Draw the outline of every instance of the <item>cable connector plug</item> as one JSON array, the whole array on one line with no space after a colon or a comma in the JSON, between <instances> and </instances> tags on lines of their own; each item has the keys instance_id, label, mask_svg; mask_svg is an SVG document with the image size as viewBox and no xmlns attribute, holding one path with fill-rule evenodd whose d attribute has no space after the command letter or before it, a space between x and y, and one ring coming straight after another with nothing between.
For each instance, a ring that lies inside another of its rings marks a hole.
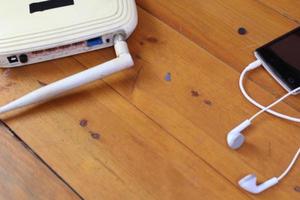
<instances>
[{"instance_id":1,"label":"cable connector plug","mask_svg":"<svg viewBox=\"0 0 300 200\"><path fill-rule=\"evenodd\" d=\"M246 70L249 71L253 70L261 66L262 66L263 63L261 62L263 61L257 60L253 62L246 67Z\"/></svg>"}]
</instances>

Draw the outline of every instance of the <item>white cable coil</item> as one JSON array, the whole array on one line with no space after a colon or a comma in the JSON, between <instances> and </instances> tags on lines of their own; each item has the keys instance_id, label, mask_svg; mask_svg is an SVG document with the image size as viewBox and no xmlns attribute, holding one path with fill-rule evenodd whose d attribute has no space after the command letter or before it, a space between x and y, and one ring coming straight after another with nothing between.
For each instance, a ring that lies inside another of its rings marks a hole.
<instances>
[{"instance_id":1,"label":"white cable coil","mask_svg":"<svg viewBox=\"0 0 300 200\"><path fill-rule=\"evenodd\" d=\"M291 91L280 98L268 106L266 107L262 105L257 102L252 98L249 96L244 87L243 82L245 77L248 72L262 66L262 62L258 60L257 60L246 67L241 74L239 82L239 85L243 95L245 96L248 101L257 107L261 109L261 110L254 115L236 128L239 132L243 130L249 126L253 120L261 114L265 112L267 112L277 117L294 122L300 122L300 118L291 117L281 113L271 110L271 108L281 102L285 99L293 94L295 94L300 91L300 87L297 88ZM275 184L281 180L290 172L292 168L295 164L300 155L300 147L289 165L285 171L278 177L276 177L270 180L277 180L273 183ZM249 177L246 177L239 182L244 183L245 183L245 180ZM234 128L232 132L236 132ZM272 186L271 184L269 187ZM237 145L238 146L241 144Z\"/></svg>"},{"instance_id":2,"label":"white cable coil","mask_svg":"<svg viewBox=\"0 0 300 200\"><path fill-rule=\"evenodd\" d=\"M265 111L277 117L287 120L295 122L300 123L300 118L297 118L289 116L286 115L275 111L270 109L272 107L279 103L291 95L295 93L300 90L300 87L290 92L281 98L277 101L272 104L268 107L266 107L262 105L257 102L251 97L249 96L244 87L243 82L245 77L248 72L257 68L261 66L262 64L262 62L258 60L257 60L246 67L241 74L239 82L239 86L242 93L248 101L257 107L263 110L260 114Z\"/></svg>"}]
</instances>

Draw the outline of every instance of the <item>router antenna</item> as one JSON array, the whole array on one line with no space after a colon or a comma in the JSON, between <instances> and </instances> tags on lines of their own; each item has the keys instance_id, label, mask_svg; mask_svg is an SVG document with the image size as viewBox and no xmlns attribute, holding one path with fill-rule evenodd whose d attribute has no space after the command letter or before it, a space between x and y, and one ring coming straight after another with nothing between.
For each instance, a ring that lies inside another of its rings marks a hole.
<instances>
[{"instance_id":1,"label":"router antenna","mask_svg":"<svg viewBox=\"0 0 300 200\"><path fill-rule=\"evenodd\" d=\"M128 46L126 42L123 34L119 34L114 36L114 47L117 58L89 69L53 83L29 93L20 98L5 105L0 108L0 113L8 112L22 107L47 101L54 98L64 94L69 91L84 85L111 75L131 67L135 64L134 63L132 57L129 52Z\"/></svg>"}]
</instances>

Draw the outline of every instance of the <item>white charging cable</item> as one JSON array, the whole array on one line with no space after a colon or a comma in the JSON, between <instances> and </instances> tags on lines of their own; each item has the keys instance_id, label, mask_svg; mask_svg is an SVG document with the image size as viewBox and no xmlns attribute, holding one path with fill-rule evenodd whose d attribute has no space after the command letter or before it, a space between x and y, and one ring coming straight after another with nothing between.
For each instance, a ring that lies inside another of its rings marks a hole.
<instances>
[{"instance_id":1,"label":"white charging cable","mask_svg":"<svg viewBox=\"0 0 300 200\"><path fill-rule=\"evenodd\" d=\"M262 105L257 102L252 98L249 96L244 87L243 82L245 77L248 72L257 68L261 66L262 62L258 60L257 60L246 67L243 71L240 77L239 84L242 93L246 98L248 100L254 105L261 109L261 110L251 117L240 124L230 131L227 135L227 142L230 148L235 149L237 149L241 147L245 140L245 136L241 133L251 125L253 120L260 115L265 112L267 112L277 117L291 121L300 123L300 118L297 118L285 115L272 110L270 109L274 106L281 102L285 99L293 94L296 94L299 90L300 92L300 87L293 90L266 107Z\"/></svg>"},{"instance_id":2,"label":"white charging cable","mask_svg":"<svg viewBox=\"0 0 300 200\"><path fill-rule=\"evenodd\" d=\"M285 115L286 114L279 113L275 111L270 109L272 107L276 105L291 95L297 93L300 89L300 87L290 92L284 96L282 97L272 104L270 106L266 107L262 105L257 102L251 97L248 94L245 89L243 84L246 74L251 71L261 66L262 66L262 62L258 60L257 60L246 67L241 74L239 82L240 89L242 93L248 101L254 105L262 110L251 118L251 120L252 120L262 113L265 112L267 112L277 117L287 120L295 122L300 123L300 118L297 118Z\"/></svg>"},{"instance_id":3,"label":"white charging cable","mask_svg":"<svg viewBox=\"0 0 300 200\"><path fill-rule=\"evenodd\" d=\"M293 159L287 169L278 177L278 181L282 180L290 171L295 164L300 155L300 148L299 148Z\"/></svg>"},{"instance_id":4,"label":"white charging cable","mask_svg":"<svg viewBox=\"0 0 300 200\"><path fill-rule=\"evenodd\" d=\"M249 192L254 194L258 194L278 184L290 171L295 164L300 154L300 148L299 148L296 154L288 167L279 177L275 177L271 178L266 181L259 184L257 182L257 178L255 174L250 174L241 179L239 182L240 187Z\"/></svg>"},{"instance_id":5,"label":"white charging cable","mask_svg":"<svg viewBox=\"0 0 300 200\"><path fill-rule=\"evenodd\" d=\"M251 121L252 121L257 117L263 113L267 111L271 108L279 103L291 95L299 91L300 89L300 87L288 93L282 97L278 99L278 100L266 107L260 111L258 112L249 119ZM286 119L290 120L291 117L286 116L289 117ZM295 120L293 121L297 122L299 121Z\"/></svg>"}]
</instances>

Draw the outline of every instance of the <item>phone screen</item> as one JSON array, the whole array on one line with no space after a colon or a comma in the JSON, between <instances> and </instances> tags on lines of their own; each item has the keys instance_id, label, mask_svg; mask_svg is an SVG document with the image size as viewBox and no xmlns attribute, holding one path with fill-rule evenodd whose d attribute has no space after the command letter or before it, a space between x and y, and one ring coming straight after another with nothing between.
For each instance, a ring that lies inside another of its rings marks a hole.
<instances>
[{"instance_id":1,"label":"phone screen","mask_svg":"<svg viewBox=\"0 0 300 200\"><path fill-rule=\"evenodd\" d=\"M266 64L269 70L287 87L291 90L295 89L300 87L300 26L298 28L271 42L256 50L256 52L258 55Z\"/></svg>"}]
</instances>

